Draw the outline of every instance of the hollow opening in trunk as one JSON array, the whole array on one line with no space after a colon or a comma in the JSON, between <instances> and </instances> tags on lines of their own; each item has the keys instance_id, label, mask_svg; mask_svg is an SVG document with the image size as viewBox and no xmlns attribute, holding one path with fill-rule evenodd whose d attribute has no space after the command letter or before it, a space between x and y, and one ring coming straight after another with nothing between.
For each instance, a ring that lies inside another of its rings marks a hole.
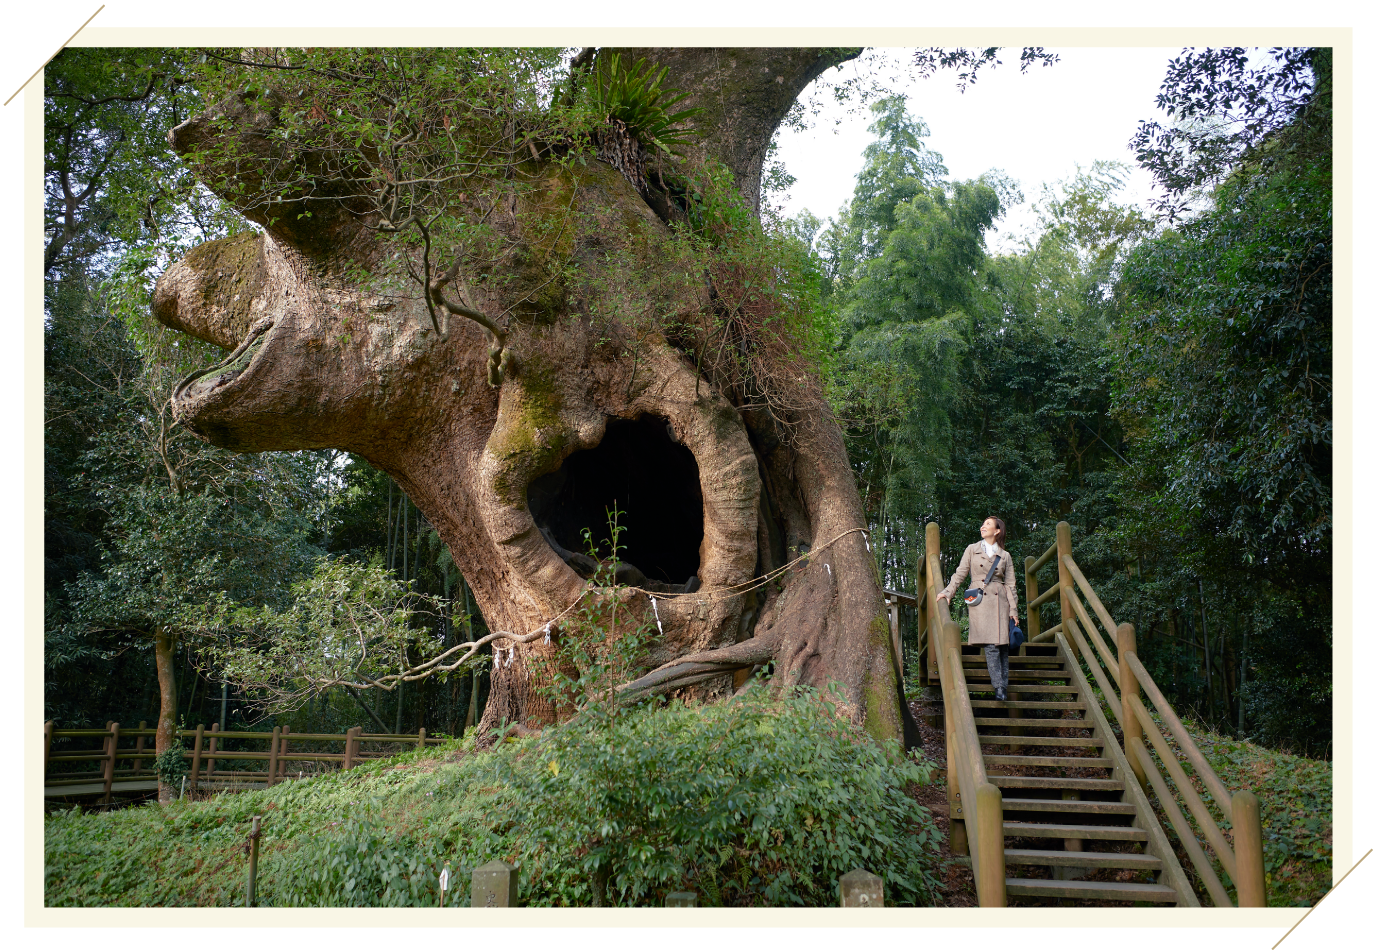
<instances>
[{"instance_id":1,"label":"hollow opening in trunk","mask_svg":"<svg viewBox=\"0 0 1380 950\"><path fill-rule=\"evenodd\" d=\"M526 495L532 516L557 552L581 574L584 559L570 556L589 554L583 531L588 529L602 559L610 555L610 534L607 512L617 507L621 529L619 559L638 568L650 581L677 585L685 583L699 571L699 550L703 537L703 505L697 461L688 448L673 439L667 419L646 414L634 420L609 419L602 442L594 448L573 453L557 471L533 480Z\"/></svg>"}]
</instances>

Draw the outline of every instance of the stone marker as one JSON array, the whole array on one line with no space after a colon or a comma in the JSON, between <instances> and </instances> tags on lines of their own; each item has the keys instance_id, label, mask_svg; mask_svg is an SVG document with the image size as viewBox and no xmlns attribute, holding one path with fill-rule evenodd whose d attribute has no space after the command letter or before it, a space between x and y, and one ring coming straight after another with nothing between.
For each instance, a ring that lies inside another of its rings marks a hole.
<instances>
[{"instance_id":1,"label":"stone marker","mask_svg":"<svg viewBox=\"0 0 1380 950\"><path fill-rule=\"evenodd\" d=\"M839 878L840 907L883 907L883 879L862 869L855 869Z\"/></svg>"},{"instance_id":2,"label":"stone marker","mask_svg":"<svg viewBox=\"0 0 1380 950\"><path fill-rule=\"evenodd\" d=\"M472 877L472 907L517 907L516 897L517 883L515 867L501 860L494 860L474 870Z\"/></svg>"},{"instance_id":3,"label":"stone marker","mask_svg":"<svg viewBox=\"0 0 1380 950\"><path fill-rule=\"evenodd\" d=\"M697 907L697 897L696 892L684 891L667 892L665 907Z\"/></svg>"}]
</instances>

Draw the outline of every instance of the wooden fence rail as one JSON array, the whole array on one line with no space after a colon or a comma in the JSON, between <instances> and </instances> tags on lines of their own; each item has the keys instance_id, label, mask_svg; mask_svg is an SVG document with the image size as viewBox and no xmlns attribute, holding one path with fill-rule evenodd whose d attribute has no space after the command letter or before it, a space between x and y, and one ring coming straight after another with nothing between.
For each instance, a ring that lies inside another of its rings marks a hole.
<instances>
[{"instance_id":1,"label":"wooden fence rail","mask_svg":"<svg viewBox=\"0 0 1380 950\"><path fill-rule=\"evenodd\" d=\"M424 727L415 734L364 734L359 726L342 734L293 733L284 727L275 727L272 732L220 731L217 723L210 728L177 729L177 739L191 741L182 756L189 762L188 788L194 792L201 783L260 783L271 785L290 777L289 763L337 764L347 770L366 759L390 757L409 747L418 748L450 741L443 737L428 737ZM157 777L152 765L156 755L151 742L157 732L142 721L135 730L110 721L104 729L60 729L51 721L45 723L45 795L90 794L90 789L79 793L72 790L99 782L102 802L109 802L118 782L142 788ZM266 763L263 769L226 769L217 765L224 763ZM239 744L266 743L264 750L225 748L227 742ZM321 746L339 745L339 751L321 751ZM384 745L400 747L388 752L378 748ZM64 741L87 747L63 747ZM72 770L94 764L98 769Z\"/></svg>"},{"instance_id":2,"label":"wooden fence rail","mask_svg":"<svg viewBox=\"0 0 1380 950\"><path fill-rule=\"evenodd\" d=\"M1218 906L1232 906L1232 900L1213 864L1213 857L1235 888L1238 906L1263 907L1266 901L1259 799L1247 789L1231 793L1210 765L1136 655L1134 625L1115 622L1073 557L1070 525L1062 521L1056 527L1056 542L1038 557L1025 558L1027 625L1030 643L1061 639L1089 670L1101 690L1103 700L1121 729L1125 755L1143 789L1154 792L1162 817L1171 825L1205 889ZM1038 607L1057 598L1061 617L1058 625L1042 631ZM1058 567L1058 581L1041 593L1037 573L1052 562ZM1225 822L1230 822L1233 839L1229 841L1209 807L1215 802ZM1206 803L1184 766L1189 766L1209 796ZM1160 718L1156 721L1141 699L1142 693L1149 698ZM1192 818L1186 817L1175 799L1183 801ZM1200 837L1207 843L1211 855L1201 846Z\"/></svg>"}]
</instances>

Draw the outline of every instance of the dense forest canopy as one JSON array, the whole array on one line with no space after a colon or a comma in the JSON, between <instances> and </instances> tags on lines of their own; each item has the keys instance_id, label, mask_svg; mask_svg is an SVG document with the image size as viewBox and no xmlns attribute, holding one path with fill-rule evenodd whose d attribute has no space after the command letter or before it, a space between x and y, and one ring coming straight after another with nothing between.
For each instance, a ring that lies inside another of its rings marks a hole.
<instances>
[{"instance_id":1,"label":"dense forest canopy","mask_svg":"<svg viewBox=\"0 0 1380 950\"><path fill-rule=\"evenodd\" d=\"M599 384L613 415L669 419L670 441L717 461L733 453L695 443L696 418L636 397L639 372L733 408L760 503L706 502L705 536L751 521L717 576L654 578L644 558L637 587L669 586L654 618L680 646L631 663L631 674L700 655L699 684L728 683L757 667L852 678L857 703L892 661L850 667L841 655L865 640L877 582L855 603L828 607L836 573L875 568L882 587L911 591L926 520L941 523L949 566L988 514L1004 517L1016 559L1043 551L1060 519L1072 523L1079 559L1116 616L1135 620L1143 659L1178 707L1257 739L1325 754L1331 734L1331 51L1279 49L1254 68L1247 50L1188 50L1171 65L1157 108L1136 137L1139 160L1164 187L1159 216L1117 203L1126 168L1090 156L1079 174L1025 197L1002 172L955 182L923 122L924 103L887 95L865 102L875 119L850 203L829 221L757 214L769 136L803 86L857 50L797 51L779 66L791 93L740 115L695 92L729 66L655 51L302 51L66 49L45 71L45 707L64 726L123 721L260 723L265 713L318 732L356 725L455 733L483 718L495 685L512 712L542 704L506 685L491 640L476 661L440 673L435 658L526 622L476 567L498 550L461 543L435 495L441 487L382 438L353 446L275 434L277 451L242 454L208 446L172 410L173 388L240 344L256 316L226 307L223 334L182 305L183 334L160 327L149 312L154 280L209 239L219 248L294 247L321 288L368 286L380 314L401 308L435 336L463 342L483 426L509 417L498 392L531 393L535 357L576 358L545 341L573 312L617 347ZM711 617L676 616L672 587L750 581L857 527L852 561L817 559L798 596L733 601ZM559 524L535 540L573 592L599 571L598 526L594 552L579 551ZM1040 222L1014 253L991 254L987 241L1005 209L1033 198ZM858 494L825 511L800 498L799 465L832 487L837 456ZM410 415L423 418L471 380L434 373L418 389ZM995 51L923 52L917 64L973 71ZM839 654L790 632L831 609ZM367 330L332 329L341 348ZM569 444L595 441L571 422ZM836 451L820 420L842 429Z\"/></svg>"}]
</instances>

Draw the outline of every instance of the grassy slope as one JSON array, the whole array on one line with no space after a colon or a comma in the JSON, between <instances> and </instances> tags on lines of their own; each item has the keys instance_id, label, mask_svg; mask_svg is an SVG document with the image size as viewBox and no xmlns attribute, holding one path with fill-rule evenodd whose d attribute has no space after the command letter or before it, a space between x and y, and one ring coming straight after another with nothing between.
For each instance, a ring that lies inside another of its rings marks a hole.
<instances>
[{"instance_id":1,"label":"grassy slope","mask_svg":"<svg viewBox=\"0 0 1380 950\"><path fill-rule=\"evenodd\" d=\"M1204 727L1185 722L1188 731L1229 790L1249 789L1260 799L1268 906L1312 906L1332 887L1332 763L1274 751L1244 741L1217 734Z\"/></svg>"}]
</instances>

